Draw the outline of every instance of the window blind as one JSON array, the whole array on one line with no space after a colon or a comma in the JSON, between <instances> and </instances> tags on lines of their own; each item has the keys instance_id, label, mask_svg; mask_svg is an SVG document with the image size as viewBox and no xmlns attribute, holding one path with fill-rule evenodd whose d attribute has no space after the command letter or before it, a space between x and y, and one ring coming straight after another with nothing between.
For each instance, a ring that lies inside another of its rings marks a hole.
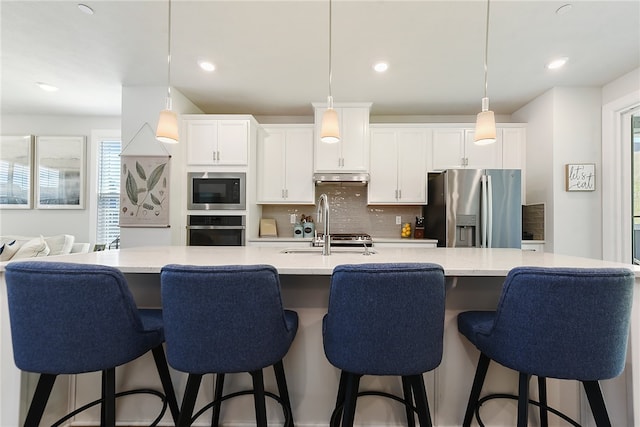
<instances>
[{"instance_id":1,"label":"window blind","mask_svg":"<svg viewBox=\"0 0 640 427\"><path fill-rule=\"evenodd\" d=\"M108 244L118 238L120 234L119 220L120 178L120 163L121 141L111 140L104 140L99 143L98 176L97 231L97 244Z\"/></svg>"}]
</instances>

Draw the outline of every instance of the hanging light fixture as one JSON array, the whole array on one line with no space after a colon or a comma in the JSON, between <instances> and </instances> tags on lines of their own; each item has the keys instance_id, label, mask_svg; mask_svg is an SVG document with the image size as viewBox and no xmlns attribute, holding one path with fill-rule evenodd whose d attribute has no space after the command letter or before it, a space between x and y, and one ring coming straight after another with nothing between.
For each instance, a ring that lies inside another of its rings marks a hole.
<instances>
[{"instance_id":1,"label":"hanging light fixture","mask_svg":"<svg viewBox=\"0 0 640 427\"><path fill-rule=\"evenodd\" d=\"M320 138L323 143L336 143L340 141L340 133L337 112L333 109L332 85L332 24L331 26L332 18L332 1L329 0L329 74L328 85L329 89L328 102L328 108L324 113L322 117Z\"/></svg>"},{"instance_id":2,"label":"hanging light fixture","mask_svg":"<svg viewBox=\"0 0 640 427\"><path fill-rule=\"evenodd\" d=\"M477 116L475 132L475 143L478 145L486 145L495 143L496 139L496 129L494 112L489 109L489 100L487 95L488 81L488 51L489 29L489 20L490 0L487 0L486 27L485 49L484 62L484 96L482 99L482 110Z\"/></svg>"},{"instance_id":3,"label":"hanging light fixture","mask_svg":"<svg viewBox=\"0 0 640 427\"><path fill-rule=\"evenodd\" d=\"M160 112L156 133L156 137L159 141L167 143L178 143L179 141L177 115L172 109L170 78L171 66L171 0L168 0L168 65L167 84L168 88L167 95L166 109Z\"/></svg>"}]
</instances>

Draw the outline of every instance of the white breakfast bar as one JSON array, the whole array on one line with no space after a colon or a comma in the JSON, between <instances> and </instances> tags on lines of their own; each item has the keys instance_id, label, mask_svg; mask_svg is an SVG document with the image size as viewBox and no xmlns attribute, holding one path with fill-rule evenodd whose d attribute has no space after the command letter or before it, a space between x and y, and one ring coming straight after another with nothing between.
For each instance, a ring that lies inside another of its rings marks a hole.
<instances>
[{"instance_id":1,"label":"white breakfast bar","mask_svg":"<svg viewBox=\"0 0 640 427\"><path fill-rule=\"evenodd\" d=\"M293 345L284 362L296 424L302 426L327 426L335 400L339 373L324 357L321 326L328 302L330 276L335 266L341 264L383 262L433 262L443 266L447 277L447 294L443 361L435 371L425 375L431 412L435 426L460 426L478 358L478 351L457 333L456 317L459 312L472 309L495 309L504 279L509 270L517 266L572 267L629 267L636 271L636 288L633 307L631 336L625 371L620 377L602 383L613 426L638 426L640 422L640 270L633 266L596 260L514 249L432 248L373 248L377 252L365 257L360 251L323 256L319 253L283 253L279 247L203 247L166 246L162 247L144 247L41 258L37 260L101 264L115 267L124 272L138 304L145 307L160 307L159 271L169 263L205 265L244 264L272 264L280 274L284 307L298 311L300 320L299 329ZM4 265L0 264L0 427L17 427L22 419L34 386L34 375L18 372L13 363L4 274ZM99 374L84 374L57 384L46 414L52 420L73 408L99 397ZM586 426L591 425L589 410L576 382L549 380L548 385L549 404ZM378 397L364 397L358 400L357 423L361 425L392 426L405 424L405 411L398 403ZM160 406L156 398L137 395L118 400L118 419L125 425L142 425L155 417ZM118 389L153 387L160 389L151 357L146 356L117 370ZM251 397L239 397L224 403L221 417L224 425L249 425L254 422ZM482 407L481 414L486 426L511 426L515 419L515 403L509 400L493 400ZM515 393L517 389L517 373L492 363L483 392ZM376 389L401 394L400 382L395 378L364 377L360 389ZM225 392L249 387L249 375L236 374L228 376ZM98 410L91 410L76 417L75 425L95 425L99 419ZM180 400L187 376L179 372L171 373ZM212 397L211 376L206 376L199 405ZM283 419L277 405L269 403L268 416L274 423ZM267 389L273 389L273 374L266 370ZM209 412L198 419L197 425L209 425ZM550 425L562 425L558 419L550 416ZM532 398L536 397L536 382L532 381ZM170 417L165 415L162 425L171 425ZM531 409L530 413L534 424L537 411Z\"/></svg>"}]
</instances>

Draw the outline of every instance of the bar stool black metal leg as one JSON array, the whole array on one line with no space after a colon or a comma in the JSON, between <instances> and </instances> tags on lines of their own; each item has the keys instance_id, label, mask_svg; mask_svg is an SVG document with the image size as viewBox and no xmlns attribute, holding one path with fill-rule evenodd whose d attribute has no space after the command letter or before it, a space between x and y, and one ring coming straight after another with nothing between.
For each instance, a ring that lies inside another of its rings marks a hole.
<instances>
[{"instance_id":1,"label":"bar stool black metal leg","mask_svg":"<svg viewBox=\"0 0 640 427\"><path fill-rule=\"evenodd\" d=\"M415 415L412 409L409 405L414 406L413 405L414 401L413 396L411 385L409 378L405 376L402 376L402 384L404 397L405 401L408 405L406 405L405 406L407 421L407 427L415 427Z\"/></svg>"},{"instance_id":2,"label":"bar stool black metal leg","mask_svg":"<svg viewBox=\"0 0 640 427\"><path fill-rule=\"evenodd\" d=\"M410 380L412 384L413 393L415 397L416 406L418 413L418 419L421 427L432 427L432 421L430 415L428 404L426 391L424 383L423 375L415 375L410 377Z\"/></svg>"},{"instance_id":3,"label":"bar stool black metal leg","mask_svg":"<svg viewBox=\"0 0 640 427\"><path fill-rule=\"evenodd\" d=\"M284 405L287 409L289 413L289 418L286 423L285 427L294 427L293 415L286 379L282 359L275 364L273 366L278 389L279 395Z\"/></svg>"},{"instance_id":4,"label":"bar stool black metal leg","mask_svg":"<svg viewBox=\"0 0 640 427\"><path fill-rule=\"evenodd\" d=\"M168 404L174 423L177 424L179 417L179 407L170 375L165 355L163 346L161 345L152 349L152 352L156 366Z\"/></svg>"},{"instance_id":5,"label":"bar stool black metal leg","mask_svg":"<svg viewBox=\"0 0 640 427\"><path fill-rule=\"evenodd\" d=\"M115 427L115 367L102 371L102 393L101 416L101 427Z\"/></svg>"},{"instance_id":6,"label":"bar stool black metal leg","mask_svg":"<svg viewBox=\"0 0 640 427\"><path fill-rule=\"evenodd\" d=\"M196 400L202 378L202 374L189 374L188 377L179 417L178 427L189 427L191 424L191 419L195 405Z\"/></svg>"},{"instance_id":7,"label":"bar stool black metal leg","mask_svg":"<svg viewBox=\"0 0 640 427\"><path fill-rule=\"evenodd\" d=\"M598 381L583 381L582 383L584 387L593 415L597 427L611 427L611 424L600 387Z\"/></svg>"},{"instance_id":8,"label":"bar stool black metal leg","mask_svg":"<svg viewBox=\"0 0 640 427\"><path fill-rule=\"evenodd\" d=\"M476 371L465 414L462 426L465 427L470 427L476 406L477 406L482 388L490 362L490 358L481 352L478 362Z\"/></svg>"},{"instance_id":9,"label":"bar stool black metal leg","mask_svg":"<svg viewBox=\"0 0 640 427\"><path fill-rule=\"evenodd\" d=\"M256 425L259 427L267 427L266 410L264 387L263 374L262 370L257 370L250 373L252 377L253 381L254 395L254 401L256 417Z\"/></svg>"},{"instance_id":10,"label":"bar stool black metal leg","mask_svg":"<svg viewBox=\"0 0 640 427\"><path fill-rule=\"evenodd\" d=\"M346 373L346 387L344 403L342 427L352 427L354 422L357 398L357 397L361 375L350 373Z\"/></svg>"},{"instance_id":11,"label":"bar stool black metal leg","mask_svg":"<svg viewBox=\"0 0 640 427\"><path fill-rule=\"evenodd\" d=\"M224 384L225 374L219 373L215 374L214 397L214 401L217 401L218 403L213 405L212 410L212 418L211 427L218 427L221 411L221 404L220 400L223 396L223 392Z\"/></svg>"},{"instance_id":12,"label":"bar stool black metal leg","mask_svg":"<svg viewBox=\"0 0 640 427\"><path fill-rule=\"evenodd\" d=\"M525 373L519 372L519 382L518 405L518 410L517 427L527 427L528 423L528 398L529 400L528 392L529 382L531 375Z\"/></svg>"},{"instance_id":13,"label":"bar stool black metal leg","mask_svg":"<svg viewBox=\"0 0 640 427\"><path fill-rule=\"evenodd\" d=\"M538 398L540 405L540 427L548 427L548 417L547 404L546 381L546 377L538 377Z\"/></svg>"},{"instance_id":14,"label":"bar stool black metal leg","mask_svg":"<svg viewBox=\"0 0 640 427\"><path fill-rule=\"evenodd\" d=\"M27 416L24 425L26 427L38 427L40 423L52 389L58 375L50 374L41 374L38 381L32 402L29 408Z\"/></svg>"},{"instance_id":15,"label":"bar stool black metal leg","mask_svg":"<svg viewBox=\"0 0 640 427\"><path fill-rule=\"evenodd\" d=\"M340 375L338 390L335 407L330 420L330 427L339 427L345 398L346 390L347 376L348 374L341 370Z\"/></svg>"}]
</instances>

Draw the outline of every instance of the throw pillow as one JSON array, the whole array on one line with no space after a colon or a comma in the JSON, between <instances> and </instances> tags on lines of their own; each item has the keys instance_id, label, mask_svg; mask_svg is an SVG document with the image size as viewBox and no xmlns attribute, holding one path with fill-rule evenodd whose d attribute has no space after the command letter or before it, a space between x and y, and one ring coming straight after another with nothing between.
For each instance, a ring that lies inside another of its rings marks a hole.
<instances>
[{"instance_id":1,"label":"throw pillow","mask_svg":"<svg viewBox=\"0 0 640 427\"><path fill-rule=\"evenodd\" d=\"M11 242L5 243L0 246L0 262L9 260L13 257L20 247L21 245L17 244L15 239Z\"/></svg>"},{"instance_id":2,"label":"throw pillow","mask_svg":"<svg viewBox=\"0 0 640 427\"><path fill-rule=\"evenodd\" d=\"M75 239L75 235L70 235L62 234L54 236L48 237L44 239L46 243L50 250L49 256L58 255L65 255L70 253L73 246Z\"/></svg>"},{"instance_id":3,"label":"throw pillow","mask_svg":"<svg viewBox=\"0 0 640 427\"><path fill-rule=\"evenodd\" d=\"M23 245L18 250L12 258L12 260L27 258L47 256L49 254L50 250L45 241L43 236L30 240Z\"/></svg>"}]
</instances>

